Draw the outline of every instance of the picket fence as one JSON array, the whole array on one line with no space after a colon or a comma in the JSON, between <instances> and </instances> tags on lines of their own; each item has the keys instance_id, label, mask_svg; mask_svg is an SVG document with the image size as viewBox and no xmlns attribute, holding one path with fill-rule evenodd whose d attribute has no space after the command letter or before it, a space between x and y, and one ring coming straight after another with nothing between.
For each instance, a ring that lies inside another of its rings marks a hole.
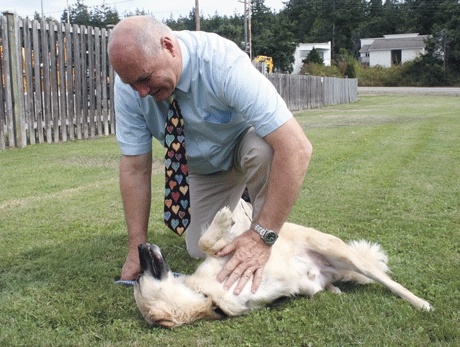
<instances>
[{"instance_id":1,"label":"picket fence","mask_svg":"<svg viewBox=\"0 0 460 347\"><path fill-rule=\"evenodd\" d=\"M4 12L0 18L0 150L11 148L19 148L38 143L48 143L91 138L99 136L114 134L116 120L113 102L113 90L114 72L108 61L106 48L110 29L43 21L24 19L12 13ZM321 77L280 74L267 74L268 78L275 86L292 111L322 107L329 105L353 102L357 100L357 80Z\"/></svg>"}]
</instances>

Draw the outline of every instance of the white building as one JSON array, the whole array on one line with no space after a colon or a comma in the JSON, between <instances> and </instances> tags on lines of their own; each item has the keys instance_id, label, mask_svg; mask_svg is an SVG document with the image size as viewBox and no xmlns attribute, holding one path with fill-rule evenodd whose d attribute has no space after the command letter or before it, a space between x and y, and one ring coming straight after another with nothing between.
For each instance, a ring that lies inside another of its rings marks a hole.
<instances>
[{"instance_id":1,"label":"white building","mask_svg":"<svg viewBox=\"0 0 460 347\"><path fill-rule=\"evenodd\" d=\"M401 64L405 62L413 60L417 57L425 53L425 43L426 35L420 35L417 33L409 33L407 34L402 34L386 35L382 38L367 38L361 39L360 60L361 63L366 65L388 67Z\"/></svg>"},{"instance_id":2,"label":"white building","mask_svg":"<svg viewBox=\"0 0 460 347\"><path fill-rule=\"evenodd\" d=\"M324 43L300 43L296 48L294 55L295 60L293 66L293 74L298 74L303 66L303 61L314 47L323 60L325 66L331 66L331 41Z\"/></svg>"}]
</instances>

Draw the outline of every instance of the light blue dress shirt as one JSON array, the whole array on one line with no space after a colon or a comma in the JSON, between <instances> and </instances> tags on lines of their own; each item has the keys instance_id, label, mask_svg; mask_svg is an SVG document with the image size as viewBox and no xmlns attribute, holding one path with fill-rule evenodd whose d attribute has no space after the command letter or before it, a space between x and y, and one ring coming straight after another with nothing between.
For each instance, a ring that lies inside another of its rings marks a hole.
<instances>
[{"instance_id":1,"label":"light blue dress shirt","mask_svg":"<svg viewBox=\"0 0 460 347\"><path fill-rule=\"evenodd\" d=\"M180 43L183 61L183 69L175 94L183 114L189 172L201 174L208 174L228 169L232 165L233 153L239 137L248 127L253 126L259 136L263 137L272 132L293 116L273 85L252 64L248 56L232 42L215 34L200 32L181 31L175 33ZM137 155L149 153L152 148L152 136L163 143L165 130L165 119L169 106L168 100L157 102L150 96L143 98L128 85L123 83L117 76L115 84L116 133L121 152L125 155Z\"/></svg>"}]
</instances>

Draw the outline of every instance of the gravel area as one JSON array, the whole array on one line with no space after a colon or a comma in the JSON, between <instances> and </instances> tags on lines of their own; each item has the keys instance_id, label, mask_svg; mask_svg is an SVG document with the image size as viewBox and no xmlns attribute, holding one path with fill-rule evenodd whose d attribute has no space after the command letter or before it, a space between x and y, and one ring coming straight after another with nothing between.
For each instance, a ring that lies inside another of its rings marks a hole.
<instances>
[{"instance_id":1,"label":"gravel area","mask_svg":"<svg viewBox=\"0 0 460 347\"><path fill-rule=\"evenodd\" d=\"M450 87L358 87L358 95L396 94L417 95L432 95L455 96L460 96L460 88Z\"/></svg>"}]
</instances>

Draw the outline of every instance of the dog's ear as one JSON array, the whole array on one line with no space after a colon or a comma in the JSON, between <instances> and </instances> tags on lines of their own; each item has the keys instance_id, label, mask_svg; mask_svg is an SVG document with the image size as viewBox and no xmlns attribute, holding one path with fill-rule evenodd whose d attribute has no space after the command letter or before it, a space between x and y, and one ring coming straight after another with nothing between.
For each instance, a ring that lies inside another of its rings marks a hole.
<instances>
[{"instance_id":1,"label":"dog's ear","mask_svg":"<svg viewBox=\"0 0 460 347\"><path fill-rule=\"evenodd\" d=\"M189 324L199 320L213 320L226 318L222 311L216 310L210 299L202 302L197 305L172 309L170 305L161 305L161 307L157 305L150 308L147 314L146 320L152 324L158 325L169 329L177 327L185 324Z\"/></svg>"},{"instance_id":2,"label":"dog's ear","mask_svg":"<svg viewBox=\"0 0 460 347\"><path fill-rule=\"evenodd\" d=\"M178 326L176 323L170 320L166 319L155 322L155 324L165 328L171 329Z\"/></svg>"},{"instance_id":3,"label":"dog's ear","mask_svg":"<svg viewBox=\"0 0 460 347\"><path fill-rule=\"evenodd\" d=\"M191 321L202 320L218 320L226 318L227 316L219 307L213 304L210 298L204 303L200 306L202 307L197 307L197 308L192 316L191 314Z\"/></svg>"},{"instance_id":4,"label":"dog's ear","mask_svg":"<svg viewBox=\"0 0 460 347\"><path fill-rule=\"evenodd\" d=\"M147 314L146 320L155 325L161 326L167 328L173 328L181 325L186 322L181 322L176 319L175 318L166 305L162 305L162 307L157 307L155 306L150 309Z\"/></svg>"}]
</instances>

